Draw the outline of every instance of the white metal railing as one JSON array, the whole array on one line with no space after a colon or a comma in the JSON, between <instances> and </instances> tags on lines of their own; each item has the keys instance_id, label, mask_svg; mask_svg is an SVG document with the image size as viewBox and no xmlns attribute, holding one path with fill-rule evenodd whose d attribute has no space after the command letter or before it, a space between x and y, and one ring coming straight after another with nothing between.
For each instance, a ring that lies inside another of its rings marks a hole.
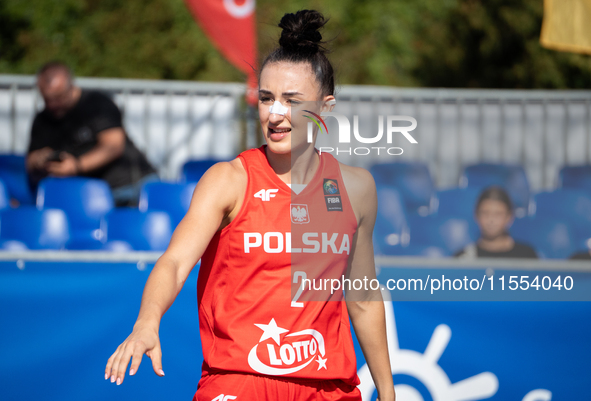
<instances>
[{"instance_id":1,"label":"white metal railing","mask_svg":"<svg viewBox=\"0 0 591 401\"><path fill-rule=\"evenodd\" d=\"M398 145L404 148L404 154L396 159L403 161L421 161L427 163L436 182L440 187L457 186L461 170L464 165L480 162L517 163L524 165L532 189L552 188L556 185L557 173L563 165L587 164L591 163L591 91L574 90L566 91L532 90L444 89L393 88L370 86L343 86L337 96L337 107L352 120L352 115L358 114L361 126L365 117L366 121L363 129L371 133L377 133L378 115L408 115L417 119L418 125L413 135L420 144L411 145L401 137Z\"/></svg>"},{"instance_id":2,"label":"white metal railing","mask_svg":"<svg viewBox=\"0 0 591 401\"><path fill-rule=\"evenodd\" d=\"M518 259L496 258L465 259L448 257L442 258L431 258L408 256L391 256L375 255L376 269L403 267L407 268L460 269L502 269L526 271L537 270L584 272L591 273L591 265L588 261L576 260L542 259ZM163 252L155 251L141 251L119 252L101 251L37 250L33 251L28 250L24 251L0 251L0 261L7 262L15 262L18 268L22 270L21 264L27 262L73 262L114 263L137 262L146 264L155 263Z\"/></svg>"},{"instance_id":3,"label":"white metal railing","mask_svg":"<svg viewBox=\"0 0 591 401\"><path fill-rule=\"evenodd\" d=\"M421 161L428 164L438 187L457 186L462 166L479 162L519 163L525 167L532 190L555 187L559 168L564 165L591 164L591 91L580 91L399 88L371 86L343 86L338 89L336 111L346 115L352 123L354 114L359 116L360 131L371 133L378 130L378 115L408 115L417 119L418 125L413 134L419 143L411 146L402 138L396 139L405 152L401 155L378 161ZM243 130L254 125L246 123L241 101L246 87L242 84L90 78L78 78L77 83L84 88L99 89L111 93L124 114L124 123L131 138L158 169L162 177L172 179L178 176L181 164L187 159L209 157L230 158L244 148L247 142ZM42 101L34 87L34 76L0 75L0 152L25 153L27 146L31 121L35 111L42 107ZM375 157L351 158L350 164L367 166L377 161ZM248 143L253 144L252 131ZM327 119L330 128L334 121Z\"/></svg>"},{"instance_id":4,"label":"white metal railing","mask_svg":"<svg viewBox=\"0 0 591 401\"><path fill-rule=\"evenodd\" d=\"M244 85L233 83L213 83L174 81L161 81L126 79L76 78L76 84L85 89L100 90L110 94L123 113L125 129L132 140L148 157L163 178L173 179L178 176L182 163L188 159L213 158L225 159L233 157L244 146L240 128L241 101L244 91ZM25 153L28 146L31 125L35 112L43 108L43 102L35 86L35 76L0 75L0 151L20 154Z\"/></svg>"}]
</instances>

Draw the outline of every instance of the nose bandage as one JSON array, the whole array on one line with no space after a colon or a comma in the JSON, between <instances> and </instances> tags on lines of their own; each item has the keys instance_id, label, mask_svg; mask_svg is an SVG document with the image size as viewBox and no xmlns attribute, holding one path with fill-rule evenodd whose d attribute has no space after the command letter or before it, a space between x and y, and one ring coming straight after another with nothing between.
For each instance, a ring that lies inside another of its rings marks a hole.
<instances>
[{"instance_id":1,"label":"nose bandage","mask_svg":"<svg viewBox=\"0 0 591 401\"><path fill-rule=\"evenodd\" d=\"M271 105L269 110L270 114L276 114L284 116L287 113L288 109L287 107L283 106L280 102L276 101L272 104L274 105Z\"/></svg>"}]
</instances>

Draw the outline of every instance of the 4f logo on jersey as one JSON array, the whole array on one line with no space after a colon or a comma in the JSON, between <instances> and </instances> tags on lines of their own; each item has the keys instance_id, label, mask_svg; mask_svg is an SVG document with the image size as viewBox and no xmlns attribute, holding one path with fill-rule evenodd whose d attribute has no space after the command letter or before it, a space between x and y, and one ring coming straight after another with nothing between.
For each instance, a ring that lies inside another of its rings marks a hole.
<instances>
[{"instance_id":1,"label":"4f logo on jersey","mask_svg":"<svg viewBox=\"0 0 591 401\"><path fill-rule=\"evenodd\" d=\"M225 401L234 400L238 397L233 395L228 395L220 394L220 395L211 400L212 401Z\"/></svg>"},{"instance_id":2,"label":"4f logo on jersey","mask_svg":"<svg viewBox=\"0 0 591 401\"><path fill-rule=\"evenodd\" d=\"M291 222L295 224L305 224L310 222L310 219L308 210L308 206L304 204L290 204L291 216Z\"/></svg>"},{"instance_id":3,"label":"4f logo on jersey","mask_svg":"<svg viewBox=\"0 0 591 401\"><path fill-rule=\"evenodd\" d=\"M261 190L255 193L254 196L255 198L259 198L263 201L271 201L269 200L277 195L275 195L278 191L278 189L261 189Z\"/></svg>"}]
</instances>

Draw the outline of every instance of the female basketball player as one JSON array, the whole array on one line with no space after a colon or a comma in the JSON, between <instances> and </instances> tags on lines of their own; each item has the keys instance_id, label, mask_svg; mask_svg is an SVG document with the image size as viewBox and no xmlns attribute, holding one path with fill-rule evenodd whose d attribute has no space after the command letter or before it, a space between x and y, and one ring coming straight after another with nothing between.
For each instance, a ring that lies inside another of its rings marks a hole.
<instances>
[{"instance_id":1,"label":"female basketball player","mask_svg":"<svg viewBox=\"0 0 591 401\"><path fill-rule=\"evenodd\" d=\"M395 400L387 346L383 301L379 290L364 288L342 302L336 294L321 299L295 291L306 278L326 278L329 273L343 274L350 280L375 278L372 238L377 206L375 185L368 171L343 165L326 153L320 154L307 139L296 111L303 101L315 113L331 110L334 103L334 73L322 47L319 30L326 22L319 12L305 10L283 16L279 25L283 30L278 46L261 65L259 114L267 145L241 153L234 161L214 165L198 183L188 212L175 231L168 248L155 265L146 284L138 317L131 334L108 360L104 377L121 384L131 359L130 376L136 373L144 353L151 358L154 371L162 377L161 348L158 334L161 317L173 302L194 265L201 259L198 283L200 331L204 356L203 371L194 400L360 400L355 357L349 324L350 318L375 383L380 401Z\"/></svg>"}]
</instances>

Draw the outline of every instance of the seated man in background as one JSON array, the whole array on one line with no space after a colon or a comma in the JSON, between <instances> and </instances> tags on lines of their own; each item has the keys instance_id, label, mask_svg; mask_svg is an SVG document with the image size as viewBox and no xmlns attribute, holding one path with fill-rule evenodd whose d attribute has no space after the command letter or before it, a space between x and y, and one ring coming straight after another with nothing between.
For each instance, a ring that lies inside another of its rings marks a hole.
<instances>
[{"instance_id":1,"label":"seated man in background","mask_svg":"<svg viewBox=\"0 0 591 401\"><path fill-rule=\"evenodd\" d=\"M66 65L58 62L50 62L41 68L37 76L37 85L45 103L45 108L35 116L32 126L30 142L26 162L30 184L34 190L41 179L47 176L63 177L76 176L99 178L107 181L111 188L117 206L136 206L140 187L143 182L159 179L146 158L129 139L122 126L121 112L111 99L99 92L83 90L74 85L72 73Z\"/></svg>"},{"instance_id":2,"label":"seated man in background","mask_svg":"<svg viewBox=\"0 0 591 401\"><path fill-rule=\"evenodd\" d=\"M476 243L467 245L462 251L458 252L455 256L463 258L488 257L521 258L538 258L534 249L528 245L517 242L512 238L508 231L514 219L512 202L509 196L505 190L499 187L489 187L482 192L478 199L475 210L475 218L480 230L480 237Z\"/></svg>"}]
</instances>

